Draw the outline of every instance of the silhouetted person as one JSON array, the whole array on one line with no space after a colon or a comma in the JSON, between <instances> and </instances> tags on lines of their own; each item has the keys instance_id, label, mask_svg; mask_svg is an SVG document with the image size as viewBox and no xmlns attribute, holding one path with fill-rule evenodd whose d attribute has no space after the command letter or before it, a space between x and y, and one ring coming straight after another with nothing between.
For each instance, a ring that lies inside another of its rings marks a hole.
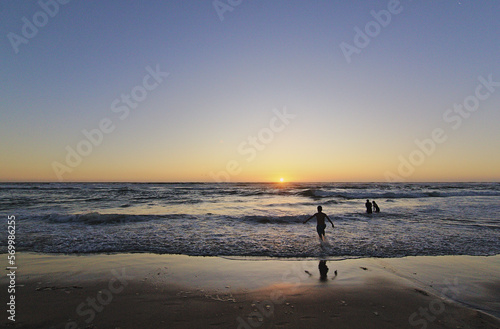
<instances>
[{"instance_id":1,"label":"silhouetted person","mask_svg":"<svg viewBox=\"0 0 500 329\"><path fill-rule=\"evenodd\" d=\"M375 201L372 201L373 207L375 212L378 213L380 212L380 208L379 207Z\"/></svg>"},{"instance_id":2,"label":"silhouetted person","mask_svg":"<svg viewBox=\"0 0 500 329\"><path fill-rule=\"evenodd\" d=\"M322 212L322 206L317 206L318 212L303 222L304 224L308 221L314 217L316 217L317 223L317 230L319 237L320 240L323 241L325 240L325 230L326 226L325 221L325 217L332 224L332 228L334 228L334 225L328 216Z\"/></svg>"},{"instance_id":3,"label":"silhouetted person","mask_svg":"<svg viewBox=\"0 0 500 329\"><path fill-rule=\"evenodd\" d=\"M367 199L366 204L365 202L366 209L367 207L366 212L369 214L373 213L372 212L372 206L371 202Z\"/></svg>"},{"instance_id":4,"label":"silhouetted person","mask_svg":"<svg viewBox=\"0 0 500 329\"><path fill-rule=\"evenodd\" d=\"M318 267L319 268L320 276L320 281L326 281L327 279L327 274L329 269L326 264L326 260L320 260Z\"/></svg>"}]
</instances>

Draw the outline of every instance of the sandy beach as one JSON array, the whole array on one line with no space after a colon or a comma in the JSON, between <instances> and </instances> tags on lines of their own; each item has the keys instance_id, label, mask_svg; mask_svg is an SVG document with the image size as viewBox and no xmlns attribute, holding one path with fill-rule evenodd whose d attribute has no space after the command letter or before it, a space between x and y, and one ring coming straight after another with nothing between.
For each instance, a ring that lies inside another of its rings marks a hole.
<instances>
[{"instance_id":1,"label":"sandy beach","mask_svg":"<svg viewBox=\"0 0 500 329\"><path fill-rule=\"evenodd\" d=\"M1 322L3 327L14 328L276 328L499 328L500 290L500 256L482 257L464 256L416 257L384 259L368 258L362 259L329 260L321 266L323 273L327 269L326 278L321 278L318 259L286 259L193 257L178 255L134 254L108 254L76 256L18 253L15 295L15 322L8 320L5 312ZM2 300L7 301L8 278L4 276L0 279Z\"/></svg>"},{"instance_id":2,"label":"sandy beach","mask_svg":"<svg viewBox=\"0 0 500 329\"><path fill-rule=\"evenodd\" d=\"M4 0L0 2L0 27L3 32L0 72L4 82L0 90L0 254L0 329L226 329L276 328L281 329L500 329L500 142L499 1L334 1L274 0L136 1Z\"/></svg>"}]
</instances>

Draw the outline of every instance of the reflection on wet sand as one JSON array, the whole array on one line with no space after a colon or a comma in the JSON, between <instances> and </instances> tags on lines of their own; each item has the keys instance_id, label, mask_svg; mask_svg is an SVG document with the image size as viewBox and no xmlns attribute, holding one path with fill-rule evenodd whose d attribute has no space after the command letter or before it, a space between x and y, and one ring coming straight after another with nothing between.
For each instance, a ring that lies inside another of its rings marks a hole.
<instances>
[{"instance_id":1,"label":"reflection on wet sand","mask_svg":"<svg viewBox=\"0 0 500 329\"><path fill-rule=\"evenodd\" d=\"M324 282L328 281L328 273L329 269L327 265L326 266L327 261L325 260L320 260L319 263L318 267L320 275L320 281ZM337 270L334 271L334 277L333 275L332 280L336 278L337 274Z\"/></svg>"}]
</instances>

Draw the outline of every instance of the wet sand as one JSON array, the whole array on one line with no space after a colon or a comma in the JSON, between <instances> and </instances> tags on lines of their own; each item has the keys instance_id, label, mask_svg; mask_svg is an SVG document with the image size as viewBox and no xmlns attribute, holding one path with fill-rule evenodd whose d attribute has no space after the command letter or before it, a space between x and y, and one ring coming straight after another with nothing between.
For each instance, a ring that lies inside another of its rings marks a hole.
<instances>
[{"instance_id":1,"label":"wet sand","mask_svg":"<svg viewBox=\"0 0 500 329\"><path fill-rule=\"evenodd\" d=\"M8 321L6 311L0 321L2 327L15 328L313 328L500 328L499 312L500 308L500 256L482 257L463 256L411 257L395 259L374 259L328 260L325 264L328 269L325 279L321 279L318 259L297 260L244 258L194 257L178 255L134 254L90 255L76 256L18 253L16 277L16 322ZM0 280L0 298L6 302L10 295L7 291L8 278L4 275Z\"/></svg>"}]
</instances>

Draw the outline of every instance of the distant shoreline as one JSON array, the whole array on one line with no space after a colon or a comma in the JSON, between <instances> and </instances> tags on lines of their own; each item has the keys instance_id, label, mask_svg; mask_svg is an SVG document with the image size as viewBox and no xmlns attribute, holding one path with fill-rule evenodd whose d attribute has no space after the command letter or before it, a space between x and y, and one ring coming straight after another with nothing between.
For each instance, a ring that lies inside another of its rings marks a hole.
<instances>
[{"instance_id":1,"label":"distant shoreline","mask_svg":"<svg viewBox=\"0 0 500 329\"><path fill-rule=\"evenodd\" d=\"M446 181L397 181L393 182L381 181L307 181L287 181L283 182L275 181L242 181L220 182L216 182L212 180L206 181L167 181L163 182L159 181L66 181L62 182L56 181L0 181L0 184L221 184L225 185L238 184L285 184L283 185L292 184L455 184L476 184L474 183L483 184L498 184L500 181L491 181L487 180L481 181L452 181L454 180Z\"/></svg>"}]
</instances>

